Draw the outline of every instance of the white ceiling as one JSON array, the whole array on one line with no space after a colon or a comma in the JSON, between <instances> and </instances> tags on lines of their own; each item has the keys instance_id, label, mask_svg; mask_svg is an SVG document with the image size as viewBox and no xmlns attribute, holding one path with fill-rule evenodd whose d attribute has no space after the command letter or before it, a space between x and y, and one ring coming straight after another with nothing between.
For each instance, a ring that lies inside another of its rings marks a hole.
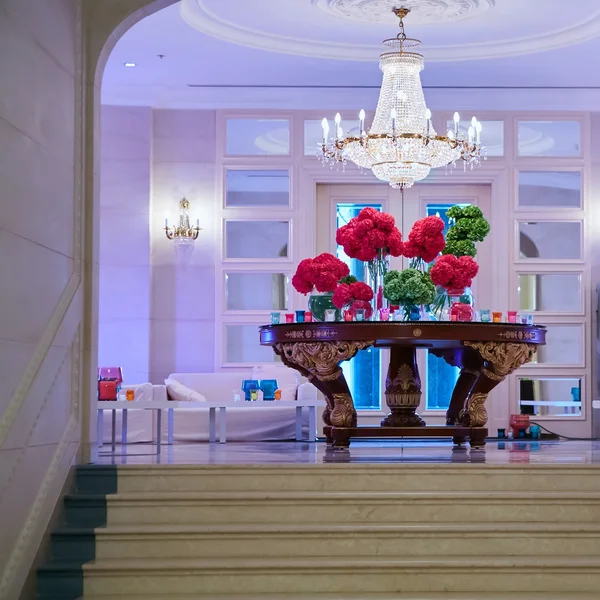
<instances>
[{"instance_id":1,"label":"white ceiling","mask_svg":"<svg viewBox=\"0 0 600 600\"><path fill-rule=\"evenodd\" d=\"M552 108L556 103L577 108L577 99L585 98L593 104L600 96L600 73L594 58L600 54L600 5L597 0L572 0L567 11L563 0L184 0L135 24L118 43L107 64L103 85L103 102L109 104L138 104L165 107L242 107L246 106L324 108L333 103L341 108L374 105L381 76L377 63L382 40L397 35L397 19L391 12L392 6L411 6L413 11L406 20L407 35L423 40L426 67L422 77L432 108L462 108L474 104L474 91L465 88L478 88L477 98L490 108L516 108L502 105L502 94L496 88L522 88L505 93L522 108ZM547 89L537 92L530 88L579 88L549 93ZM451 95L455 105L440 106ZM136 68L124 67L125 62L136 62ZM530 101L541 106L525 106Z\"/></svg>"}]
</instances>

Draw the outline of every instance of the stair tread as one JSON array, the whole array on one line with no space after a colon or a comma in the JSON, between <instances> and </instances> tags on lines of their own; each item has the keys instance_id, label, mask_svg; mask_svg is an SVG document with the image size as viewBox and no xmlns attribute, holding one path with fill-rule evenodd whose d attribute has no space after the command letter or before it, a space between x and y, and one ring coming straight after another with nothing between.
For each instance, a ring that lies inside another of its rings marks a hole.
<instances>
[{"instance_id":1,"label":"stair tread","mask_svg":"<svg viewBox=\"0 0 600 600\"><path fill-rule=\"evenodd\" d=\"M437 491L403 492L382 492L374 491L362 492L344 491L336 492L315 490L311 491L252 491L223 491L219 492L181 491L163 491L123 492L100 497L110 502L129 500L232 500L240 501L255 500L310 500L329 499L344 500L351 502L357 499L367 499L371 498L397 500L407 499L422 500L426 499L445 501L461 498L469 498L474 500L491 499L507 500L512 498L526 500L558 499L560 500L571 499L600 500L600 491L584 492L567 492L563 491L539 492L526 492L516 491L512 492L482 491L473 492L463 491L441 492ZM94 495L88 496L82 495L76 497L81 500L99 498Z\"/></svg>"},{"instance_id":2,"label":"stair tread","mask_svg":"<svg viewBox=\"0 0 600 600\"><path fill-rule=\"evenodd\" d=\"M568 534L581 533L600 534L600 523L591 522L571 523L537 522L530 523L508 522L499 523L476 523L464 524L442 523L371 524L305 523L298 524L288 523L245 524L213 523L205 525L197 524L163 524L113 525L92 529L72 529L66 528L56 531L53 535L88 535L92 532L100 536L171 534L175 535L203 534L290 533L314 533L331 535L349 533L459 533L482 532L521 533L563 533Z\"/></svg>"},{"instance_id":3,"label":"stair tread","mask_svg":"<svg viewBox=\"0 0 600 600\"><path fill-rule=\"evenodd\" d=\"M125 572L140 571L144 572L151 571L155 574L161 572L174 572L190 570L217 570L221 571L254 570L308 569L312 571L335 569L341 571L362 568L374 569L423 568L448 568L461 571L467 569L487 567L496 571L503 568L522 568L527 570L532 568L573 569L578 567L600 569L600 558L589 558L565 556L541 557L514 557L492 556L481 557L463 556L448 556L413 557L390 559L379 557L358 558L354 557L327 557L308 558L229 558L133 558L103 559L86 563L83 567L86 572L120 571Z\"/></svg>"}]
</instances>

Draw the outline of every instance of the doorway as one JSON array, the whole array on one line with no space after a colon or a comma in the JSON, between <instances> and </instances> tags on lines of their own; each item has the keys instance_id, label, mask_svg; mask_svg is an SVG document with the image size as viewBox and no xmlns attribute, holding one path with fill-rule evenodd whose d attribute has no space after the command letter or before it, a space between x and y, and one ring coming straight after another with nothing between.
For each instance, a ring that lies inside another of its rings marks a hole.
<instances>
[{"instance_id":1,"label":"doorway","mask_svg":"<svg viewBox=\"0 0 600 600\"><path fill-rule=\"evenodd\" d=\"M491 212L491 187L487 185L453 185L427 184L417 185L405 191L403 200L401 192L383 183L348 185L317 185L317 213L316 217L317 253L326 252L339 255L340 251L335 242L335 231L367 206L392 214L405 240L416 220L435 214L447 222L446 212L453 205L477 205L488 217ZM383 400L383 393L389 357L389 350L371 348L358 354L354 359L343 364L344 373L349 384L362 424L377 424L388 411ZM459 370L424 349L417 352L422 384L422 400L419 411L428 424L444 424L446 411ZM489 307L493 305L494 285L492 275L491 236L478 246L477 261L481 268L472 288L477 306ZM491 419L506 420L509 411L506 392L502 410L490 411L490 427L495 427ZM400 270L408 267L408 259L391 257L390 268ZM350 264L350 271L360 279L362 274L357 265Z\"/></svg>"}]
</instances>

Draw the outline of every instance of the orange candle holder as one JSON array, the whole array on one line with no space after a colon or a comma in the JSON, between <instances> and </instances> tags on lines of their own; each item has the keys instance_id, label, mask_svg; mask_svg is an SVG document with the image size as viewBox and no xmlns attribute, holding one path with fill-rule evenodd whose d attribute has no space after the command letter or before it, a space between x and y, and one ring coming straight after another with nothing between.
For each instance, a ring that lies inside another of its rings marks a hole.
<instances>
[{"instance_id":1,"label":"orange candle holder","mask_svg":"<svg viewBox=\"0 0 600 600\"><path fill-rule=\"evenodd\" d=\"M127 389L126 392L126 400L129 401L133 401L135 398L135 394L133 389Z\"/></svg>"},{"instance_id":2,"label":"orange candle holder","mask_svg":"<svg viewBox=\"0 0 600 600\"><path fill-rule=\"evenodd\" d=\"M494 323L501 323L502 321L502 312L492 312L492 319Z\"/></svg>"}]
</instances>

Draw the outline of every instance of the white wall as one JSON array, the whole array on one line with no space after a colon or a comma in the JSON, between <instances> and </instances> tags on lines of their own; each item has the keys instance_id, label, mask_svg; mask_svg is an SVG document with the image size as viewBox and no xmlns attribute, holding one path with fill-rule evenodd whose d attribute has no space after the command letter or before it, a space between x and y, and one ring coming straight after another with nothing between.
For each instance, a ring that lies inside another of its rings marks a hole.
<instances>
[{"instance_id":1,"label":"white wall","mask_svg":"<svg viewBox=\"0 0 600 600\"><path fill-rule=\"evenodd\" d=\"M0 3L0 282L0 474L0 598L17 598L77 449L79 436L81 338L79 332L83 312L81 280L82 202L77 174L82 154L76 146L76 102L78 98L77 29L79 25L75 2L68 0L8 0Z\"/></svg>"},{"instance_id":2,"label":"white wall","mask_svg":"<svg viewBox=\"0 0 600 600\"><path fill-rule=\"evenodd\" d=\"M211 111L154 110L141 107L104 107L102 115L102 149L100 275L99 365L123 366L125 380L130 383L149 381L160 383L172 372L209 372L213 370L214 336L215 213L216 207L215 184L215 113ZM184 196L190 199L192 223L198 218L202 229L189 265L182 265L177 259L173 242L167 239L163 230L165 215L173 225L178 220L178 202Z\"/></svg>"},{"instance_id":3,"label":"white wall","mask_svg":"<svg viewBox=\"0 0 600 600\"><path fill-rule=\"evenodd\" d=\"M150 377L153 382L162 381L170 372L212 372L214 363L214 320L216 230L215 219L217 204L215 188L216 180L215 166L216 116L215 111L155 110L153 117L154 128L153 149L153 172L151 206L151 261L152 265ZM165 215L169 215L171 224L178 219L178 202L184 196L190 201L192 224L199 218L201 230L190 264L184 268L177 262L172 241L167 240L163 230Z\"/></svg>"},{"instance_id":4,"label":"white wall","mask_svg":"<svg viewBox=\"0 0 600 600\"><path fill-rule=\"evenodd\" d=\"M142 107L104 107L102 111L102 142L101 149L102 163L100 193L100 236L99 251L100 263L99 342L98 361L100 366L122 366L126 383L148 382L150 367L150 306L151 284L150 247L150 211L153 117L151 108Z\"/></svg>"}]
</instances>

